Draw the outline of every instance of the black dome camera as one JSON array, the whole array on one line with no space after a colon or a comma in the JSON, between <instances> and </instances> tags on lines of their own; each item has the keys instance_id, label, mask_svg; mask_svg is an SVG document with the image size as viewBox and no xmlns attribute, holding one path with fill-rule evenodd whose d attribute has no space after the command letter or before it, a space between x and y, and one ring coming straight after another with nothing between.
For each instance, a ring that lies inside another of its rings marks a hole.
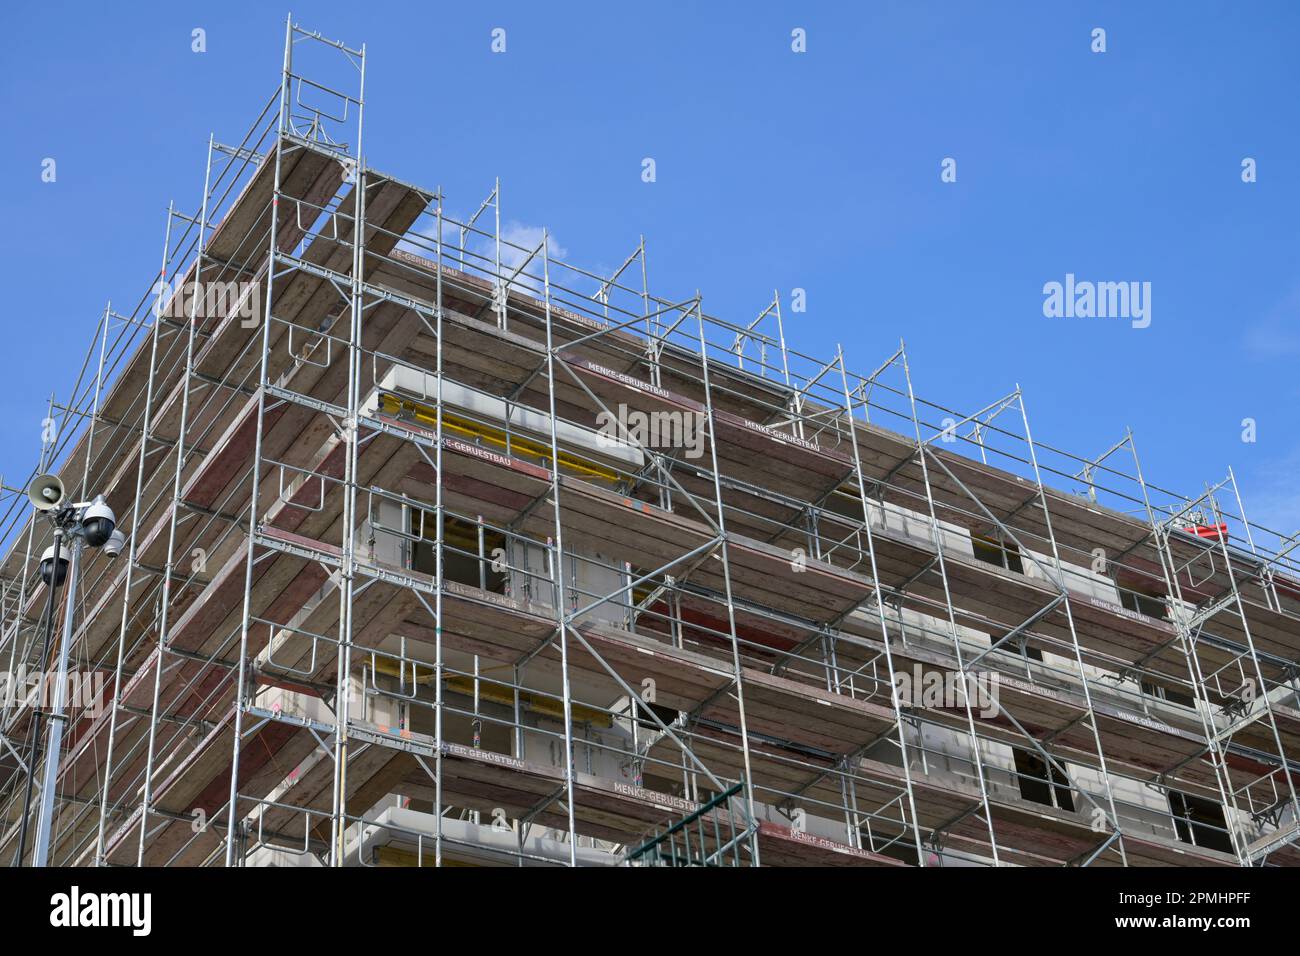
<instances>
[{"instance_id":1,"label":"black dome camera","mask_svg":"<svg viewBox=\"0 0 1300 956\"><path fill-rule=\"evenodd\" d=\"M67 574L68 562L66 549L60 549L58 560L55 562L55 547L52 545L45 550L42 556L39 567L42 580L47 586L59 587L63 584Z\"/></svg>"},{"instance_id":2,"label":"black dome camera","mask_svg":"<svg viewBox=\"0 0 1300 956\"><path fill-rule=\"evenodd\" d=\"M89 546L97 548L102 546L108 542L115 528L115 516L101 494L87 508L81 520L86 542Z\"/></svg>"}]
</instances>

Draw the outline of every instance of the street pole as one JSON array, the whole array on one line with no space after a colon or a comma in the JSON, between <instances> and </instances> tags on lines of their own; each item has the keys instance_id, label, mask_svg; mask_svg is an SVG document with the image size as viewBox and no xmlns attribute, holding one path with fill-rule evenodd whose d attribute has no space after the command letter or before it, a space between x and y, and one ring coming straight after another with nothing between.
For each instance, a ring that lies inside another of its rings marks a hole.
<instances>
[{"instance_id":1,"label":"street pole","mask_svg":"<svg viewBox=\"0 0 1300 956\"><path fill-rule=\"evenodd\" d=\"M37 698L34 704L27 751L27 761L23 815L21 823L18 853L13 865L21 867L26 854L28 823L30 813L36 765L36 754L39 747L43 712L39 700L40 688L38 684ZM58 587L57 569L61 554L62 530L56 527L54 532L53 553L53 564L54 572L48 585L49 590L43 625L43 643L37 680L44 683L52 637L53 619Z\"/></svg>"},{"instance_id":2,"label":"street pole","mask_svg":"<svg viewBox=\"0 0 1300 956\"><path fill-rule=\"evenodd\" d=\"M68 661L72 642L77 579L84 542L84 535L79 527L72 532L71 556L66 585L66 597L62 639L61 638L54 696L47 739L46 754L41 792L41 808L36 841L33 853L33 866L47 866L54 811L54 803L62 739L67 718L64 712L66 706Z\"/></svg>"}]
</instances>

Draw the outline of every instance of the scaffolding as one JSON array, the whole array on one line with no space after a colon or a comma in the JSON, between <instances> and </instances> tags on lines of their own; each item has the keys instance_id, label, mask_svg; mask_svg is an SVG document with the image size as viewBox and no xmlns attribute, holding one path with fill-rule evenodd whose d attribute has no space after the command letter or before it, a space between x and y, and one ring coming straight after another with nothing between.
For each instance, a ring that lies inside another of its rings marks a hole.
<instances>
[{"instance_id":1,"label":"scaffolding","mask_svg":"<svg viewBox=\"0 0 1300 956\"><path fill-rule=\"evenodd\" d=\"M533 249L502 236L500 181L469 217L449 215L442 195L368 167L363 149L366 54L288 21L280 84L235 147L210 140L198 213L168 209L159 275L128 315L106 306L71 398L50 405L37 472L56 469L73 497L105 493L130 541L122 558L87 553L74 602L70 663L92 688L72 701L57 767L50 863L70 865L1252 865L1300 864L1300 573L1297 538L1249 522L1232 472L1191 499L1145 482L1131 433L1099 457L1079 457L1034 440L1020 387L969 415L918 398L903 343L868 376L789 347L779 291L752 321L708 315L700 293L672 301L650 293L644 237L610 276L557 259L547 233ZM12 675L45 670L47 589L35 565L52 534L19 491L5 488L1 653ZM0 861L29 864L27 778L39 779L39 700L5 706L0 744Z\"/></svg>"}]
</instances>

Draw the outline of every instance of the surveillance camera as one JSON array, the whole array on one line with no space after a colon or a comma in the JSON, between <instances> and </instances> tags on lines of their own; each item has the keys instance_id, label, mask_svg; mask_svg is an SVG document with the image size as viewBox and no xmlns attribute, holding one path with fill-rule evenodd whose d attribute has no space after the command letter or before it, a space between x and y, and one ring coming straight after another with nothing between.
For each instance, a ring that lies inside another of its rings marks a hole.
<instances>
[{"instance_id":1,"label":"surveillance camera","mask_svg":"<svg viewBox=\"0 0 1300 956\"><path fill-rule=\"evenodd\" d=\"M82 516L82 525L86 542L89 546L98 548L105 545L112 536L115 526L115 515L101 494L88 506Z\"/></svg>"},{"instance_id":2,"label":"surveillance camera","mask_svg":"<svg viewBox=\"0 0 1300 956\"><path fill-rule=\"evenodd\" d=\"M122 551L126 544L126 537L120 530L114 529L103 546L103 552L110 558L116 558Z\"/></svg>"},{"instance_id":3,"label":"surveillance camera","mask_svg":"<svg viewBox=\"0 0 1300 956\"><path fill-rule=\"evenodd\" d=\"M54 557L55 549L52 545L45 550L42 556L39 567L43 582L48 586L58 587L62 585L67 575L68 561L66 550L60 549L57 565Z\"/></svg>"}]
</instances>

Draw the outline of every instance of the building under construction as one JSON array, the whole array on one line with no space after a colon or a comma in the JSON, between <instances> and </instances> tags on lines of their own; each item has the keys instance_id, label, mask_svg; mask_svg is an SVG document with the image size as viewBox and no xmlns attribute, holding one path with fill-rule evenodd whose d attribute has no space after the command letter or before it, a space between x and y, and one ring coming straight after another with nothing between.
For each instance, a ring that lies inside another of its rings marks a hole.
<instances>
[{"instance_id":1,"label":"building under construction","mask_svg":"<svg viewBox=\"0 0 1300 956\"><path fill-rule=\"evenodd\" d=\"M673 302L650 292L644 241L608 276L503 239L499 184L471 214L453 219L440 192L385 175L364 152L365 52L287 24L282 80L238 145L210 142L200 208L168 213L160 274L131 311L106 308L74 393L53 408L38 472L55 471L73 500L104 494L128 540L120 555L87 551L62 622L38 567L52 528L20 493L5 498L1 657L8 672L80 679L79 692L8 700L0 745L0 859L7 865L343 866L416 865L1274 866L1300 863L1300 539L1249 523L1231 471L1190 498L1146 482L1131 434L1091 459L1034 440L1019 389L968 415L916 396L904 346L851 371L846 355L806 356L787 342L780 294L748 316L713 317L699 295Z\"/></svg>"}]
</instances>

